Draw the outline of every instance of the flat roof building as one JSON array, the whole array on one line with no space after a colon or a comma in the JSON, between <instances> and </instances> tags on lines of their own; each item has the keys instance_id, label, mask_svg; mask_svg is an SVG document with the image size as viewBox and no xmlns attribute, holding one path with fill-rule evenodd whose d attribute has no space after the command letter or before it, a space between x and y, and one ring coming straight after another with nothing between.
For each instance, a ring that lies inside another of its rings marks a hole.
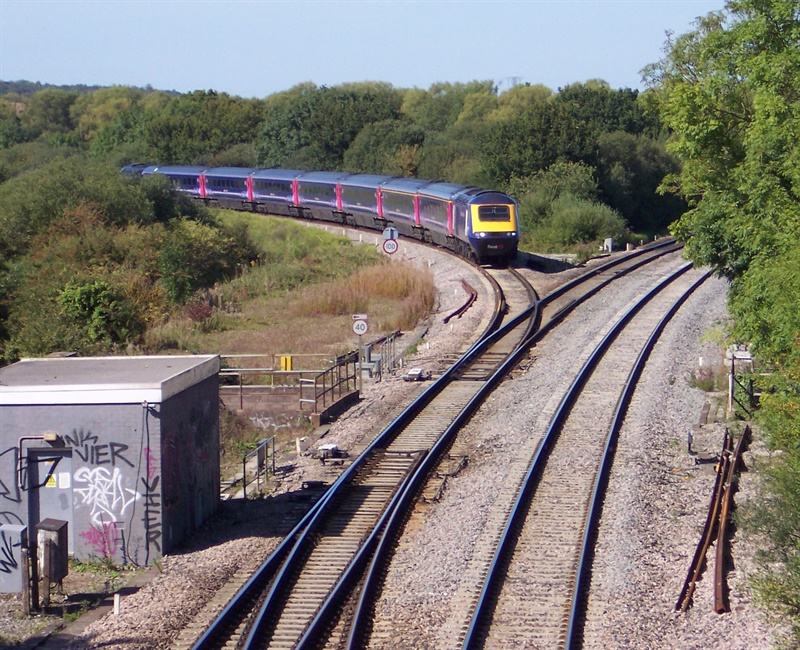
<instances>
[{"instance_id":1,"label":"flat roof building","mask_svg":"<svg viewBox=\"0 0 800 650\"><path fill-rule=\"evenodd\" d=\"M68 521L69 553L80 559L107 559L117 564L148 565L172 549L216 510L219 497L219 436L218 355L199 356L81 357L26 359L0 370L0 524L28 526L29 538L35 538L35 526L47 518Z\"/></svg>"}]
</instances>

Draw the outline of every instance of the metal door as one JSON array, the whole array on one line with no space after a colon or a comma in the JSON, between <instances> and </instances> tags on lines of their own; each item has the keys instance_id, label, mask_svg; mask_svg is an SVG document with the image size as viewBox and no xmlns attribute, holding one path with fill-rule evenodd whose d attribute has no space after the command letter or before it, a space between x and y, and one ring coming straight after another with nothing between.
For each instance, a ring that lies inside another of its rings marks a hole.
<instances>
[{"instance_id":1,"label":"metal door","mask_svg":"<svg viewBox=\"0 0 800 650\"><path fill-rule=\"evenodd\" d=\"M72 449L42 450L28 449L29 530L31 535L36 535L36 524L48 518L68 521L68 550L71 555L74 551L74 533L72 483Z\"/></svg>"}]
</instances>

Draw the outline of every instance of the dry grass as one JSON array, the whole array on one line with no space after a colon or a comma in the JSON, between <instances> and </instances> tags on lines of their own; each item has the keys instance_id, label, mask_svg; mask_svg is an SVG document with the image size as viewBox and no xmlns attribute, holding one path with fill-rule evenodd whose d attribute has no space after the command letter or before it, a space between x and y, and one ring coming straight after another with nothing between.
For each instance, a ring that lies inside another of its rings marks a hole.
<instances>
[{"instance_id":1,"label":"dry grass","mask_svg":"<svg viewBox=\"0 0 800 650\"><path fill-rule=\"evenodd\" d=\"M379 330L391 331L411 328L429 315L435 303L436 291L433 277L429 270L423 271L407 263L389 263L359 270L347 279L315 286L304 292L298 301L294 303L292 313L298 317L340 316L356 313L366 313L377 311L380 317L373 320Z\"/></svg>"},{"instance_id":2,"label":"dry grass","mask_svg":"<svg viewBox=\"0 0 800 650\"><path fill-rule=\"evenodd\" d=\"M352 247L321 231L267 220L254 222L254 230L264 229L262 236L273 244L289 239L288 230L294 240L311 242L300 251L301 257L291 255L284 245L279 252L288 259L277 260L275 254L269 255L270 261L245 269L237 278L191 300L181 311L147 332L146 352L171 350L195 353L242 354L266 355L261 361L245 360L244 365L276 367L275 356L289 354L294 355L294 369L319 369L324 360L356 349L359 340L352 330L352 313L369 313L369 331L365 338L366 343L392 331L410 329L429 316L435 306L436 292L432 273L407 263L372 259L368 254L370 247ZM271 432L257 426L245 416L224 410L220 420L223 473L237 470L243 454L253 449L258 440L275 434L278 450L290 444L296 436L305 434L303 427L283 428ZM250 377L245 383L258 382L258 378ZM323 355L308 359L301 355ZM311 248L321 241L322 248Z\"/></svg>"}]
</instances>

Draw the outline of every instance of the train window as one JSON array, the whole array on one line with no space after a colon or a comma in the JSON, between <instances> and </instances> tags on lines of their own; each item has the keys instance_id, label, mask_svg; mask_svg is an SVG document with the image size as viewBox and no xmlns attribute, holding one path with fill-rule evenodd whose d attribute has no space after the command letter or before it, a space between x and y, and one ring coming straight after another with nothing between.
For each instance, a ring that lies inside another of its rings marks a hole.
<instances>
[{"instance_id":1,"label":"train window","mask_svg":"<svg viewBox=\"0 0 800 650\"><path fill-rule=\"evenodd\" d=\"M499 205L493 206L481 205L478 209L479 220L484 221L510 221L510 210L508 205Z\"/></svg>"},{"instance_id":2,"label":"train window","mask_svg":"<svg viewBox=\"0 0 800 650\"><path fill-rule=\"evenodd\" d=\"M445 202L437 200L425 198L421 198L419 203L420 207L420 214L422 218L429 219L437 222L443 224L447 223L447 205Z\"/></svg>"},{"instance_id":3,"label":"train window","mask_svg":"<svg viewBox=\"0 0 800 650\"><path fill-rule=\"evenodd\" d=\"M316 183L300 183L300 194L307 199L321 201L331 201L335 199L335 186Z\"/></svg>"},{"instance_id":4,"label":"train window","mask_svg":"<svg viewBox=\"0 0 800 650\"><path fill-rule=\"evenodd\" d=\"M342 196L343 202L349 205L367 207L373 207L376 203L376 191L364 188L348 187L342 187Z\"/></svg>"},{"instance_id":5,"label":"train window","mask_svg":"<svg viewBox=\"0 0 800 650\"><path fill-rule=\"evenodd\" d=\"M394 192L384 192L383 205L385 210L408 216L414 216L414 199L413 195L393 193Z\"/></svg>"}]
</instances>

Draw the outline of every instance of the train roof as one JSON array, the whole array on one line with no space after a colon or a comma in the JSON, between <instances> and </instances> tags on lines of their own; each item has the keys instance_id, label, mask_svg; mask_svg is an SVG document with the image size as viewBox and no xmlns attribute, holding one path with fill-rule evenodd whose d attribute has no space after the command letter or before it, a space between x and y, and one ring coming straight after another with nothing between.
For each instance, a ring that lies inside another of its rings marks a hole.
<instances>
[{"instance_id":1,"label":"train roof","mask_svg":"<svg viewBox=\"0 0 800 650\"><path fill-rule=\"evenodd\" d=\"M210 168L205 171L205 176L210 177L244 178L251 176L257 170L253 168L225 167L219 167L217 168Z\"/></svg>"},{"instance_id":2,"label":"train roof","mask_svg":"<svg viewBox=\"0 0 800 650\"><path fill-rule=\"evenodd\" d=\"M344 172L335 172L313 171L304 174L297 179L301 182L311 182L335 184L352 174Z\"/></svg>"},{"instance_id":3,"label":"train roof","mask_svg":"<svg viewBox=\"0 0 800 650\"><path fill-rule=\"evenodd\" d=\"M306 173L306 172L300 170L282 169L258 169L253 174L253 179L264 180L293 180Z\"/></svg>"},{"instance_id":4,"label":"train roof","mask_svg":"<svg viewBox=\"0 0 800 650\"><path fill-rule=\"evenodd\" d=\"M157 173L167 175L200 175L208 168L200 166L152 166L145 169L142 173L147 174Z\"/></svg>"},{"instance_id":5,"label":"train roof","mask_svg":"<svg viewBox=\"0 0 800 650\"><path fill-rule=\"evenodd\" d=\"M396 178L388 181L382 185L382 189L386 190L402 192L414 194L422 188L432 184L431 181L411 178Z\"/></svg>"},{"instance_id":6,"label":"train roof","mask_svg":"<svg viewBox=\"0 0 800 650\"><path fill-rule=\"evenodd\" d=\"M478 189L477 191L469 194L469 202L483 204L487 203L516 203L513 199L506 194L502 192L494 190L482 190Z\"/></svg>"},{"instance_id":7,"label":"train roof","mask_svg":"<svg viewBox=\"0 0 800 650\"><path fill-rule=\"evenodd\" d=\"M390 176L363 174L353 174L344 179L341 180L341 185L348 187L359 187L372 189L376 189L386 182L395 178L395 177Z\"/></svg>"},{"instance_id":8,"label":"train roof","mask_svg":"<svg viewBox=\"0 0 800 650\"><path fill-rule=\"evenodd\" d=\"M145 169L151 165L144 163L133 163L123 166L120 172L124 174L135 175L140 175L143 171Z\"/></svg>"},{"instance_id":9,"label":"train roof","mask_svg":"<svg viewBox=\"0 0 800 650\"><path fill-rule=\"evenodd\" d=\"M443 182L432 182L419 190L420 195L433 197L445 200L451 200L457 196L472 188L463 185Z\"/></svg>"}]
</instances>

